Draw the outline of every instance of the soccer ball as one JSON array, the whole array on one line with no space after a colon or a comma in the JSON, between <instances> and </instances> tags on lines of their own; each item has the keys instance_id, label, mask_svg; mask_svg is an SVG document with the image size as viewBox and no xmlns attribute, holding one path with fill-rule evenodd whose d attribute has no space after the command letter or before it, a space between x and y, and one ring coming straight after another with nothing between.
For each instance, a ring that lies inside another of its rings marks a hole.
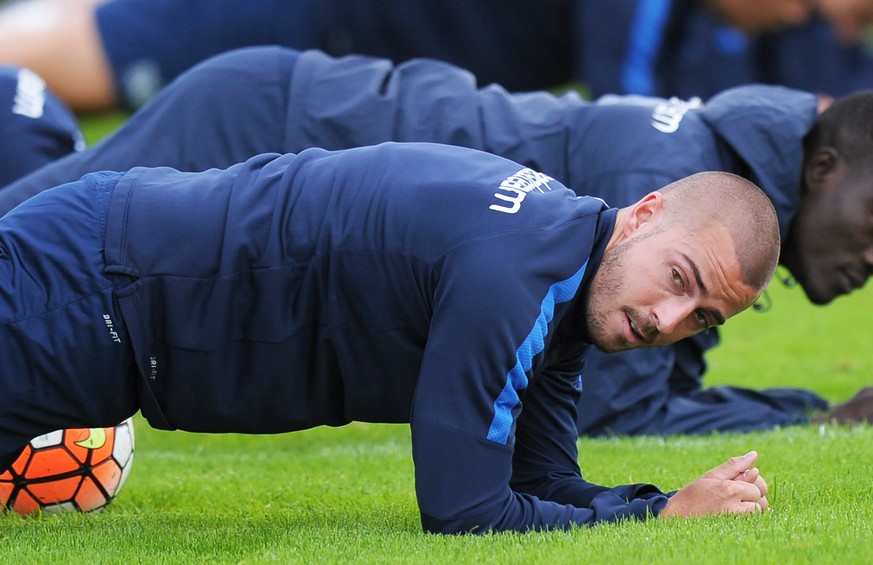
<instances>
[{"instance_id":1,"label":"soccer ball","mask_svg":"<svg viewBox=\"0 0 873 565\"><path fill-rule=\"evenodd\" d=\"M26 515L38 513L53 514L68 511L86 512L100 509L109 503L119 492L126 480L132 466L134 445L133 421L129 419L114 427L103 428L58 430L33 439L10 467L0 475L0 503L7 509Z\"/></svg>"}]
</instances>

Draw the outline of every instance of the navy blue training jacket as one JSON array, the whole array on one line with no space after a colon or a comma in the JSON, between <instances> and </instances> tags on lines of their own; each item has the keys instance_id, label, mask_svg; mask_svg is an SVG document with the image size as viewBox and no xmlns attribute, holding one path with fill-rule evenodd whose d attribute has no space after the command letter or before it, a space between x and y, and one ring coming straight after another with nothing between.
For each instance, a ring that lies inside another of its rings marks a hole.
<instances>
[{"instance_id":1,"label":"navy blue training jacket","mask_svg":"<svg viewBox=\"0 0 873 565\"><path fill-rule=\"evenodd\" d=\"M575 413L582 363L587 347L582 297L614 227L615 211L596 198L579 197L549 177L499 157L455 147L424 144L386 145L333 153L316 148L297 155L262 155L226 170L184 173L165 168L96 175L35 196L0 220L0 241L5 242L5 271L16 296L3 304L1 332L15 336L16 355L0 369L4 390L15 391L0 401L0 452L8 451L17 429L56 425L54 414L89 423L116 417L139 373L139 404L147 420L156 427L207 432L275 433L354 421L411 423L418 500L425 530L437 532L548 529L658 514L668 497L649 484L605 488L582 480L577 462ZM39 386L12 386L34 358L51 366L30 367L26 374ZM45 336L42 320L67 319ZM45 230L58 235L45 242L39 234ZM41 406L38 415L17 406ZM129 346L137 371L130 370Z\"/></svg>"},{"instance_id":2,"label":"navy blue training jacket","mask_svg":"<svg viewBox=\"0 0 873 565\"><path fill-rule=\"evenodd\" d=\"M731 89L707 101L634 97L606 98L593 105L572 92L558 97L543 92L511 94L496 84L479 89L473 75L445 63L420 59L396 66L385 60L363 57L332 58L315 51L301 53L268 46L241 50L214 58L187 73L163 91L115 133L93 148L54 163L0 191L0 212L6 211L29 195L98 169L127 169L137 165L168 165L188 171L227 166L265 151L296 152L313 145L334 149L392 140L445 142L490 151L547 173L581 194L597 195L616 207L632 203L648 192L687 175L706 170L725 170L746 176L761 186L775 205L783 238L797 209L803 158L802 140L817 118L817 100L812 94L783 88L757 85ZM705 367L703 352L717 343L717 332L711 331L669 347L606 355L595 351L589 356L580 411L580 432L587 434L697 433L759 429L806 421L808 409L826 407L826 401L808 391L788 390L755 391L726 387L701 391Z\"/></svg>"},{"instance_id":3,"label":"navy blue training jacket","mask_svg":"<svg viewBox=\"0 0 873 565\"><path fill-rule=\"evenodd\" d=\"M233 0L116 0L95 7L95 20L105 54L117 83L119 101L135 109L178 75L207 58L229 50L258 45L277 45L297 49L319 48L336 56L360 52L399 61L417 57L440 59L471 69L485 82L497 81L513 89L534 89L563 84L572 78L573 40L572 2L568 0L337 0L253 0L243 3Z\"/></svg>"}]
</instances>

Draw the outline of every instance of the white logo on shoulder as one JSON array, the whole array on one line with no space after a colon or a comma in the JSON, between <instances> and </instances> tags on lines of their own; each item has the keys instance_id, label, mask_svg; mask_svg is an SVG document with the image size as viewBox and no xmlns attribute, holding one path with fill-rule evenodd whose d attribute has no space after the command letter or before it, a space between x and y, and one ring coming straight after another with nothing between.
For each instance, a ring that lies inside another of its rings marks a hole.
<instances>
[{"instance_id":1,"label":"white logo on shoulder","mask_svg":"<svg viewBox=\"0 0 873 565\"><path fill-rule=\"evenodd\" d=\"M548 183L555 179L529 168L524 168L503 180L494 196L503 203L492 204L489 209L503 213L514 214L518 212L527 194L535 190L541 193L552 190Z\"/></svg>"},{"instance_id":2,"label":"white logo on shoulder","mask_svg":"<svg viewBox=\"0 0 873 565\"><path fill-rule=\"evenodd\" d=\"M39 118L43 116L45 104L46 84L43 79L28 69L21 69L18 74L18 82L12 112L16 114L35 119Z\"/></svg>"},{"instance_id":3,"label":"white logo on shoulder","mask_svg":"<svg viewBox=\"0 0 873 565\"><path fill-rule=\"evenodd\" d=\"M677 131L684 117L688 111L702 106L702 101L699 97L694 97L686 101L674 97L656 106L652 114L652 127L664 133L673 133Z\"/></svg>"}]
</instances>

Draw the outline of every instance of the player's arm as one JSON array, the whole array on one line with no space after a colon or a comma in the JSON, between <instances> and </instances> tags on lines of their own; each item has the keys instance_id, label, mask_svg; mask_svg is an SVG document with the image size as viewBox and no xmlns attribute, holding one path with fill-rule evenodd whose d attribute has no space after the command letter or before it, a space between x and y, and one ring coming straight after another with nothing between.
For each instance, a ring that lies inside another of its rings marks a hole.
<instances>
[{"instance_id":1,"label":"player's arm","mask_svg":"<svg viewBox=\"0 0 873 565\"><path fill-rule=\"evenodd\" d=\"M550 364L530 385L524 395L522 412L517 425L512 485L515 490L531 494L544 499L591 510L590 522L614 520L627 517L642 518L660 513L669 497L656 487L649 484L634 484L609 487L593 484L582 478L577 460L576 406L582 389L582 378L579 374L579 356L575 354L565 360L545 360Z\"/></svg>"},{"instance_id":2,"label":"player's arm","mask_svg":"<svg viewBox=\"0 0 873 565\"><path fill-rule=\"evenodd\" d=\"M520 412L519 392L527 386L531 360L549 337L547 325L536 324L550 286L547 276L518 281L519 263L509 262L499 248L528 241L532 235L527 231L514 236L507 234L478 246L479 253L453 252L451 268L443 269L434 302L433 320L411 414L412 444L416 478L416 491L424 529L429 531L447 533L568 528L598 520L595 510L587 506L539 499L531 494L513 491L510 486L513 470L513 451L515 424ZM534 345L527 351L522 344Z\"/></svg>"},{"instance_id":3,"label":"player's arm","mask_svg":"<svg viewBox=\"0 0 873 565\"><path fill-rule=\"evenodd\" d=\"M579 388L572 362L548 368L542 376L533 382L526 393L524 410L518 421L512 486L517 491L533 494L543 499L589 508L592 513L592 522L663 515L684 517L755 512L767 508L767 485L755 464L758 455L754 452L732 458L708 472L675 493L666 495L652 485L642 484L621 485L612 488L595 485L583 480L576 464L576 446L572 414Z\"/></svg>"}]
</instances>

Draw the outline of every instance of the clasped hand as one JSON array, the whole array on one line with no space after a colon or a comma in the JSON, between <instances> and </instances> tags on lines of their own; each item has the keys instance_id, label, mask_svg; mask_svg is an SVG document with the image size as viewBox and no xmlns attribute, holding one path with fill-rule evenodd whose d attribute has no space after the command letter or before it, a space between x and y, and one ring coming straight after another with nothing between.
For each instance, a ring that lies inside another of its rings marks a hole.
<instances>
[{"instance_id":1,"label":"clasped hand","mask_svg":"<svg viewBox=\"0 0 873 565\"><path fill-rule=\"evenodd\" d=\"M673 495L660 514L660 518L678 516L686 517L722 514L740 514L760 511L768 508L767 494L768 488L758 468L753 466L759 456L755 450L744 455L732 458L706 473Z\"/></svg>"}]
</instances>

